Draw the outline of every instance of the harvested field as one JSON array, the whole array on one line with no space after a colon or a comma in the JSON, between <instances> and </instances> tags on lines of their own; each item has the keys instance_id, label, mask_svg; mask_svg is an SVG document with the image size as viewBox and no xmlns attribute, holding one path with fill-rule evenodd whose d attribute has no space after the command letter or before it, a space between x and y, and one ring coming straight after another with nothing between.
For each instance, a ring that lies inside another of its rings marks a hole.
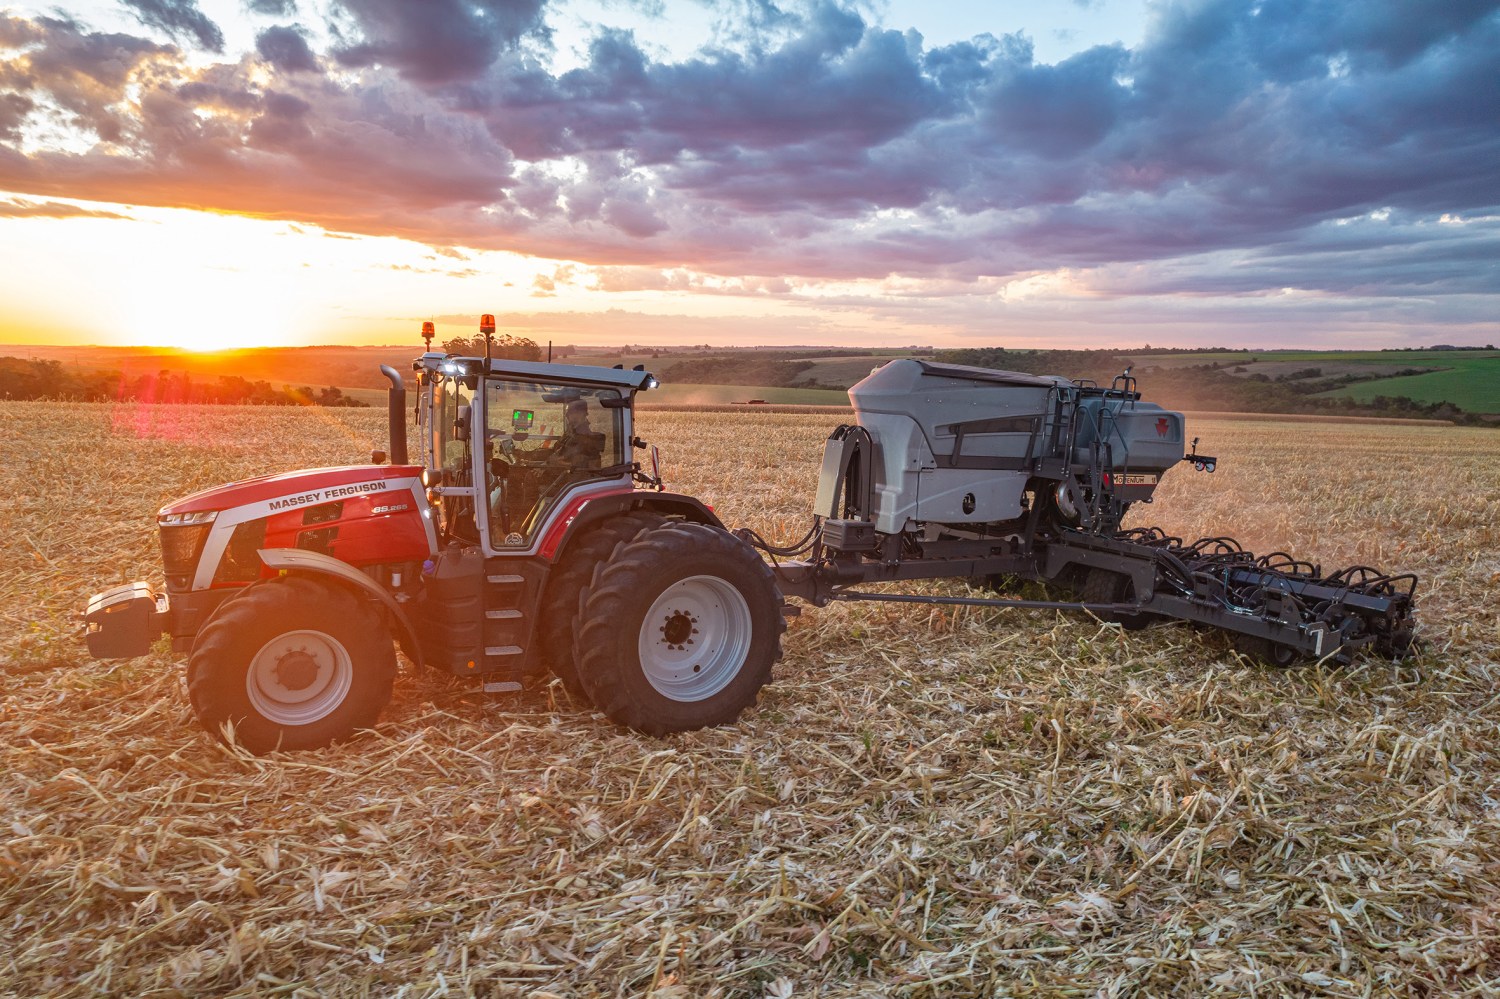
<instances>
[{"instance_id":1,"label":"harvested field","mask_svg":"<svg viewBox=\"0 0 1500 999\"><path fill-rule=\"evenodd\" d=\"M4 639L0 691L0 995L318 994L584 996L1491 995L1500 981L1500 434L1463 427L1197 421L1189 428L1221 462L1214 476L1174 471L1143 518L1179 534L1232 533L1253 548L1418 571L1422 650L1413 660L1277 670L1238 660L1223 637L1169 625L1136 632L1057 614L843 605L806 612L790 626L775 681L737 726L657 740L622 730L551 690L493 699L436 676L404 674L378 730L325 753L249 758L222 749L193 724L176 659L164 654L112 665L86 660L70 619L90 593L122 579L159 578L152 515L164 500L222 481L275 470L361 460L382 439L383 412L0 403ZM661 446L671 486L704 497L725 520L785 541L805 530L821 446L835 415L745 412L645 412L640 432Z\"/></svg>"}]
</instances>

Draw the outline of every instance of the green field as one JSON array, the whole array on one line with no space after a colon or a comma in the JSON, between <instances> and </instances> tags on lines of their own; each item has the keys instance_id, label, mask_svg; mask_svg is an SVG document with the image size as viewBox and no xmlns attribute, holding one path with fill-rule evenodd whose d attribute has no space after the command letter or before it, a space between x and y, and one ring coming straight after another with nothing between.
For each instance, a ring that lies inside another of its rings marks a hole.
<instances>
[{"instance_id":1,"label":"green field","mask_svg":"<svg viewBox=\"0 0 1500 999\"><path fill-rule=\"evenodd\" d=\"M1264 374L1272 379L1295 370L1319 366L1325 378L1351 374L1378 375L1383 368L1391 373L1415 368L1430 369L1424 373L1372 379L1321 394L1325 397L1343 397L1366 403L1378 396L1404 396L1421 403L1451 403L1470 413L1500 413L1500 351L1487 350L1335 351L1281 351L1219 352L1172 355L1140 355L1135 359L1140 372L1155 368L1176 368L1206 364L1233 364L1240 375Z\"/></svg>"},{"instance_id":2,"label":"green field","mask_svg":"<svg viewBox=\"0 0 1500 999\"><path fill-rule=\"evenodd\" d=\"M1363 402L1371 401L1377 396L1405 396L1421 402L1449 402L1468 412L1483 413L1500 413L1500 354L1467 358L1448 369L1403 377L1382 379L1354 384L1328 394L1348 397Z\"/></svg>"}]
</instances>

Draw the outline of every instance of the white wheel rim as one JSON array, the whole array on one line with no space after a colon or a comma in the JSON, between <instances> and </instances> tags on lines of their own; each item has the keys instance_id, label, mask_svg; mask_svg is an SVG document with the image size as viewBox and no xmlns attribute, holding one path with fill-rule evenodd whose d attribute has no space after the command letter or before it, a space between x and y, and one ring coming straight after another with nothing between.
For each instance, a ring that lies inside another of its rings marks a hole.
<instances>
[{"instance_id":1,"label":"white wheel rim","mask_svg":"<svg viewBox=\"0 0 1500 999\"><path fill-rule=\"evenodd\" d=\"M327 717L345 700L353 681L352 661L344 645L326 633L311 630L285 632L266 643L252 658L246 676L246 689L250 702L257 712L273 723L288 726L307 725Z\"/></svg>"},{"instance_id":2,"label":"white wheel rim","mask_svg":"<svg viewBox=\"0 0 1500 999\"><path fill-rule=\"evenodd\" d=\"M717 576L701 575L680 580L662 592L644 616L637 646L644 675L653 688L667 698L683 702L702 701L720 692L736 677L748 657L753 631L750 609L743 595L733 586Z\"/></svg>"}]
</instances>

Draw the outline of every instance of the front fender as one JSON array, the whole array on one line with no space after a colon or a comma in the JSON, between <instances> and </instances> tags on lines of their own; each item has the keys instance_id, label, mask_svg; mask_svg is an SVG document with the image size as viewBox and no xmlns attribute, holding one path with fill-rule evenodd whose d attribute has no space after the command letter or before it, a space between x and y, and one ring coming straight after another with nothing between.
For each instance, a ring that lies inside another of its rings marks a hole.
<instances>
[{"instance_id":1,"label":"front fender","mask_svg":"<svg viewBox=\"0 0 1500 999\"><path fill-rule=\"evenodd\" d=\"M420 644L410 620L391 594L363 572L344 562L325 554L299 549L262 549L257 552L260 559L269 568L283 572L299 572L330 576L378 599L390 612L400 631L399 640L402 648L420 667L422 658Z\"/></svg>"}]
</instances>

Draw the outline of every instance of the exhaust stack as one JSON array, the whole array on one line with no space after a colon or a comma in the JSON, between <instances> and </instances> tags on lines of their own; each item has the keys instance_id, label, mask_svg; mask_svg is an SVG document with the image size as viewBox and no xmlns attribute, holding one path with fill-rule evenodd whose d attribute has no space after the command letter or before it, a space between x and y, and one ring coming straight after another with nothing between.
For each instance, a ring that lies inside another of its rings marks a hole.
<instances>
[{"instance_id":1,"label":"exhaust stack","mask_svg":"<svg viewBox=\"0 0 1500 999\"><path fill-rule=\"evenodd\" d=\"M391 381L391 387L388 391L388 419L389 425L390 459L393 465L406 465L408 460L405 407L406 393L401 375L393 368L388 365L380 365L380 371Z\"/></svg>"}]
</instances>

